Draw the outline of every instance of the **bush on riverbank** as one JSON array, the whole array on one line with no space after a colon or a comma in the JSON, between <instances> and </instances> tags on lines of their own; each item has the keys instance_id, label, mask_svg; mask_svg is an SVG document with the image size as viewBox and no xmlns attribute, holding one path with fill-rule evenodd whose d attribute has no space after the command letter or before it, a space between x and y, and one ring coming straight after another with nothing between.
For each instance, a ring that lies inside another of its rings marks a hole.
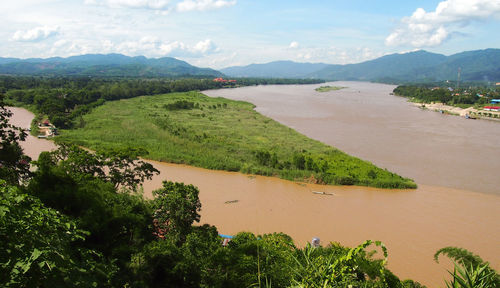
<instances>
[{"instance_id":1,"label":"bush on riverbank","mask_svg":"<svg viewBox=\"0 0 500 288\"><path fill-rule=\"evenodd\" d=\"M83 117L84 127L72 130L63 130L57 141L69 142L88 147L92 149L130 147L143 149L149 152L147 158L160 161L187 164L210 169L223 170L279 177L290 180L309 181L327 184L371 186L385 188L416 188L415 182L379 168L370 163L350 156L334 148L309 138L254 111L253 104L219 98L211 98L196 92L188 92L143 97L106 103Z\"/></svg>"}]
</instances>

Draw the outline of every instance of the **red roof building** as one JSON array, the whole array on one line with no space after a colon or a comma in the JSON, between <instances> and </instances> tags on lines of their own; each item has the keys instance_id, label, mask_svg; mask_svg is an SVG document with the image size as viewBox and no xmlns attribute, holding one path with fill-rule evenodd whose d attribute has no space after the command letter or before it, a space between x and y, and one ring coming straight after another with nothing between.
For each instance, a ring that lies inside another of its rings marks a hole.
<instances>
[{"instance_id":1,"label":"red roof building","mask_svg":"<svg viewBox=\"0 0 500 288\"><path fill-rule=\"evenodd\" d=\"M500 107L498 106L484 106L483 110L488 111L498 111L496 112L500 111Z\"/></svg>"}]
</instances>

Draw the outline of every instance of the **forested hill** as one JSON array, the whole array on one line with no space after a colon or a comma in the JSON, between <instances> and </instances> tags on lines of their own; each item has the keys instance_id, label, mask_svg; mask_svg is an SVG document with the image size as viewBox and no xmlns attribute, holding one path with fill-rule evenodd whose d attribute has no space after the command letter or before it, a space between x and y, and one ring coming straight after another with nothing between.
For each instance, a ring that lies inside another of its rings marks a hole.
<instances>
[{"instance_id":1,"label":"forested hill","mask_svg":"<svg viewBox=\"0 0 500 288\"><path fill-rule=\"evenodd\" d=\"M24 59L8 58L0 58L0 74L21 75L69 76L88 76L111 77L216 77L220 77L224 75L218 71L208 68L201 68L193 66L183 61L170 57L156 58L158 59L148 58L143 56L131 57L119 54L88 54L64 58L56 57L43 59L39 58Z\"/></svg>"},{"instance_id":2,"label":"forested hill","mask_svg":"<svg viewBox=\"0 0 500 288\"><path fill-rule=\"evenodd\" d=\"M412 71L418 69L424 69L438 65L445 62L447 58L445 55L436 54L421 50L419 51L401 54L394 54L388 55L369 61L356 64L340 65L330 65L321 70L317 71L310 75L326 79L353 80L376 80L380 78L393 78L403 80L408 80L413 77Z\"/></svg>"},{"instance_id":3,"label":"forested hill","mask_svg":"<svg viewBox=\"0 0 500 288\"><path fill-rule=\"evenodd\" d=\"M448 80L456 80L459 67L461 71L461 81L483 81L500 82L500 49L486 49L459 53L449 56L428 52L423 50L406 53L398 53L384 56L376 59L355 64L339 65L300 63L285 61L250 65L243 67L231 67L220 70L229 76L238 76L245 75L253 77L274 77L278 78L283 76L299 78L312 78L328 80L349 80L376 81L393 83L412 82L430 82Z\"/></svg>"}]
</instances>

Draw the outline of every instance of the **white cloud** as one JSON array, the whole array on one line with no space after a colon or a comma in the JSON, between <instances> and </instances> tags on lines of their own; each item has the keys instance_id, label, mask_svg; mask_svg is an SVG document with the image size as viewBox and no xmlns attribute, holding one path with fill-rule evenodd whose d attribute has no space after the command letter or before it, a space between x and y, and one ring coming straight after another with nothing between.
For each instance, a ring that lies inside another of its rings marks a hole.
<instances>
[{"instance_id":1,"label":"white cloud","mask_svg":"<svg viewBox=\"0 0 500 288\"><path fill-rule=\"evenodd\" d=\"M113 8L121 8L142 9L146 9L159 11L164 13L170 10L169 6L170 2L169 0L85 0L84 3L88 5L94 5L107 6Z\"/></svg>"},{"instance_id":2,"label":"white cloud","mask_svg":"<svg viewBox=\"0 0 500 288\"><path fill-rule=\"evenodd\" d=\"M183 0L183 1L176 4L177 11L183 12L192 11L203 11L212 9L216 9L226 7L232 6L236 4L235 0L230 1L222 0Z\"/></svg>"},{"instance_id":3,"label":"white cloud","mask_svg":"<svg viewBox=\"0 0 500 288\"><path fill-rule=\"evenodd\" d=\"M178 12L198 11L202 11L232 6L236 4L236 0L183 0L171 5L170 0L84 0L84 4L91 5L107 6L113 8L147 9L156 11L160 14L167 14L175 8Z\"/></svg>"},{"instance_id":4,"label":"white cloud","mask_svg":"<svg viewBox=\"0 0 500 288\"><path fill-rule=\"evenodd\" d=\"M20 30L16 31L12 37L13 42L14 41L29 42L36 42L49 38L49 37L57 35L59 32L59 27L55 26L41 26L28 30Z\"/></svg>"},{"instance_id":5,"label":"white cloud","mask_svg":"<svg viewBox=\"0 0 500 288\"><path fill-rule=\"evenodd\" d=\"M216 52L220 51L219 50L219 48L214 44L212 40L208 39L206 39L206 40L198 42L192 49L192 51L197 53L206 54Z\"/></svg>"},{"instance_id":6,"label":"white cloud","mask_svg":"<svg viewBox=\"0 0 500 288\"><path fill-rule=\"evenodd\" d=\"M289 49L297 49L299 47L299 43L295 41L292 41L289 45Z\"/></svg>"},{"instance_id":7,"label":"white cloud","mask_svg":"<svg viewBox=\"0 0 500 288\"><path fill-rule=\"evenodd\" d=\"M312 56L312 54L307 52L305 53L300 53L296 55L298 56L295 56L299 59L304 60L311 60Z\"/></svg>"},{"instance_id":8,"label":"white cloud","mask_svg":"<svg viewBox=\"0 0 500 288\"><path fill-rule=\"evenodd\" d=\"M163 43L159 46L159 50L163 53L162 54L174 57L184 57L193 58L205 56L219 52L220 50L211 39L205 39L207 40L200 41L193 46L186 45L185 43L178 41L167 43Z\"/></svg>"},{"instance_id":9,"label":"white cloud","mask_svg":"<svg viewBox=\"0 0 500 288\"><path fill-rule=\"evenodd\" d=\"M469 25L471 21L484 21L489 18L500 17L500 0L447 0L439 3L435 11L427 12L421 8L416 9L411 16L402 18L400 25L386 38L385 43L390 46L409 45L416 47L436 46L441 44L459 29Z\"/></svg>"},{"instance_id":10,"label":"white cloud","mask_svg":"<svg viewBox=\"0 0 500 288\"><path fill-rule=\"evenodd\" d=\"M183 43L179 41L173 41L175 42L161 44L159 47L160 51L165 55L169 55L176 56L184 54L188 49L188 47Z\"/></svg>"},{"instance_id":11,"label":"white cloud","mask_svg":"<svg viewBox=\"0 0 500 288\"><path fill-rule=\"evenodd\" d=\"M220 51L220 50L211 39L200 41L194 45L188 45L180 41L174 41L170 42L162 41L156 37L146 36L137 41L125 41L117 43L107 40L102 41L96 51L103 51L100 53L109 53L114 52L132 56L139 55L146 55L150 57L162 57L167 56L185 58L197 58L214 54Z\"/></svg>"},{"instance_id":12,"label":"white cloud","mask_svg":"<svg viewBox=\"0 0 500 288\"><path fill-rule=\"evenodd\" d=\"M62 39L57 41L52 45L57 48L63 46L67 44L69 42L66 40Z\"/></svg>"},{"instance_id":13,"label":"white cloud","mask_svg":"<svg viewBox=\"0 0 500 288\"><path fill-rule=\"evenodd\" d=\"M157 10L164 9L168 7L169 1L167 0L107 0L109 6L117 6L133 8L141 8Z\"/></svg>"},{"instance_id":14,"label":"white cloud","mask_svg":"<svg viewBox=\"0 0 500 288\"><path fill-rule=\"evenodd\" d=\"M459 29L468 25L472 21L484 21L489 18L500 17L500 0L446 0L438 4L435 11L427 12L421 8L416 9L411 16L402 18L400 26L395 29L385 40L386 45L392 46L405 45L409 45L416 47L436 46L441 44Z\"/></svg>"},{"instance_id":15,"label":"white cloud","mask_svg":"<svg viewBox=\"0 0 500 288\"><path fill-rule=\"evenodd\" d=\"M359 63L365 61L374 59L383 55L382 51L375 51L372 49L367 47L349 48L338 48L333 46L331 47L316 47L298 48L297 50L289 51L289 58L301 62L312 62L314 63L319 62L335 64L346 64Z\"/></svg>"}]
</instances>

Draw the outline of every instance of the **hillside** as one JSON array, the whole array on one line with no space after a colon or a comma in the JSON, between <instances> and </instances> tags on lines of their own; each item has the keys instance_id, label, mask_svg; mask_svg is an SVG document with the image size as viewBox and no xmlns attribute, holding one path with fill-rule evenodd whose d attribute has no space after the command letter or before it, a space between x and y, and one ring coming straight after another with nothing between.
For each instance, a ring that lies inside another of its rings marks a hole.
<instances>
[{"instance_id":1,"label":"hillside","mask_svg":"<svg viewBox=\"0 0 500 288\"><path fill-rule=\"evenodd\" d=\"M245 77L268 78L308 78L308 74L315 72L328 66L328 64L320 63L299 63L291 61L276 61L264 64L253 64L245 66L235 66L222 69L220 71L225 74L232 77Z\"/></svg>"},{"instance_id":2,"label":"hillside","mask_svg":"<svg viewBox=\"0 0 500 288\"><path fill-rule=\"evenodd\" d=\"M119 54L86 54L88 55L75 56L64 58L56 57L43 59L39 58L24 59L8 58L0 58L0 74L21 75L70 76L88 76L121 77L181 77L185 76L196 77L202 77L223 76L220 72L207 68L199 68L191 65L184 61L169 57L155 59L142 56L132 57Z\"/></svg>"},{"instance_id":3,"label":"hillside","mask_svg":"<svg viewBox=\"0 0 500 288\"><path fill-rule=\"evenodd\" d=\"M409 79L414 76L411 72L417 69L429 68L446 61L446 56L423 51L417 51L408 53L387 55L370 61L363 62L358 64L338 65L330 65L321 70L315 72L310 75L312 77L318 77L324 79L355 80L373 80L385 77L400 79L404 74L404 79Z\"/></svg>"},{"instance_id":4,"label":"hillside","mask_svg":"<svg viewBox=\"0 0 500 288\"><path fill-rule=\"evenodd\" d=\"M220 70L226 74L233 77L267 77L278 78L282 77L301 78L314 78L328 80L349 80L395 82L414 82L456 80L459 66L461 70L461 81L489 81L496 82L500 81L500 49L486 49L484 50L469 51L447 56L421 50L407 53L387 55L376 59L360 63L347 65L299 63L288 61L271 62L266 64L253 64L242 67L230 67Z\"/></svg>"},{"instance_id":5,"label":"hillside","mask_svg":"<svg viewBox=\"0 0 500 288\"><path fill-rule=\"evenodd\" d=\"M421 50L407 53L387 55L376 59L355 64L342 65L318 63L299 63L291 61L275 61L270 63L228 67L218 71L208 68L201 68L193 66L184 61L169 57L153 59L142 56L131 57L119 54L89 54L65 58L57 57L43 59L39 58L22 59L10 58L0 58L0 74L15 75L74 76L115 77L168 77L172 78L187 77L222 77L226 75L230 77L309 79L375 81L388 82L428 82L448 80L456 80L459 67L462 81L483 81L500 82L500 49L486 49L459 53L449 56L433 53Z\"/></svg>"}]
</instances>

